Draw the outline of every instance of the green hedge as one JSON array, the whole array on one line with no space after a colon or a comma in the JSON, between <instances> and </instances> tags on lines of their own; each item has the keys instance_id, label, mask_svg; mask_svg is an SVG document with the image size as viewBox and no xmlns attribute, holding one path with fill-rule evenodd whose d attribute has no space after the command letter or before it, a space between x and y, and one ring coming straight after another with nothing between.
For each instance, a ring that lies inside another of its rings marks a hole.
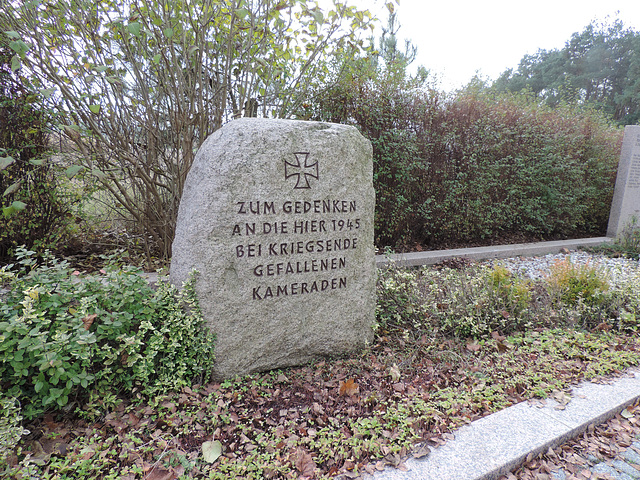
<instances>
[{"instance_id":1,"label":"green hedge","mask_svg":"<svg viewBox=\"0 0 640 480\"><path fill-rule=\"evenodd\" d=\"M470 87L450 96L395 76L379 78L368 73L344 80L320 98L317 118L353 124L372 142L374 154L374 181L376 192L376 242L379 247L403 248L417 243L434 249L449 244L487 243L500 238L563 238L605 234L623 132L598 112L567 106L552 109L538 104L529 95L497 94L483 87Z\"/></svg>"}]
</instances>

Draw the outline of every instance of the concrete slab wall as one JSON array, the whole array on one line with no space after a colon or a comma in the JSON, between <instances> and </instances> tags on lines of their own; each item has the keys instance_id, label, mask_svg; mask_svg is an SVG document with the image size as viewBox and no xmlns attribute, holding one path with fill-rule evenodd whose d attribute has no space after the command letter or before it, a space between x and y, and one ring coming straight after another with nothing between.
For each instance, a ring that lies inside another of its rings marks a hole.
<instances>
[{"instance_id":1,"label":"concrete slab wall","mask_svg":"<svg viewBox=\"0 0 640 480\"><path fill-rule=\"evenodd\" d=\"M612 237L618 237L631 222L633 218L640 221L640 126L626 126L620 158L610 216L608 225L607 236ZM640 223L635 226L640 227Z\"/></svg>"}]
</instances>

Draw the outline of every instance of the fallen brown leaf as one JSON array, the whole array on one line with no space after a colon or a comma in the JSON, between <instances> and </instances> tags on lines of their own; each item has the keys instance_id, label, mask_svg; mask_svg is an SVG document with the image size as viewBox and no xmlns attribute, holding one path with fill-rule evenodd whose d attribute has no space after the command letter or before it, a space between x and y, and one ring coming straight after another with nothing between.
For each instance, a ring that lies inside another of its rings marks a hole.
<instances>
[{"instance_id":1,"label":"fallen brown leaf","mask_svg":"<svg viewBox=\"0 0 640 480\"><path fill-rule=\"evenodd\" d=\"M492 338L497 341L499 342L503 342L506 340L506 336L503 336L498 333L498 332L495 331L491 333Z\"/></svg>"},{"instance_id":2,"label":"fallen brown leaf","mask_svg":"<svg viewBox=\"0 0 640 480\"><path fill-rule=\"evenodd\" d=\"M467 342L466 346L467 350L471 351L472 352L477 352L479 351L481 346L480 345L476 340Z\"/></svg>"},{"instance_id":3,"label":"fallen brown leaf","mask_svg":"<svg viewBox=\"0 0 640 480\"><path fill-rule=\"evenodd\" d=\"M391 385L393 386L392 387L396 392L403 393L405 390L405 384L401 382Z\"/></svg>"},{"instance_id":4,"label":"fallen brown leaf","mask_svg":"<svg viewBox=\"0 0 640 480\"><path fill-rule=\"evenodd\" d=\"M156 467L149 471L149 472L144 478L144 480L172 480L174 476L174 472L171 470L167 470L161 467L156 466Z\"/></svg>"},{"instance_id":5,"label":"fallen brown leaf","mask_svg":"<svg viewBox=\"0 0 640 480\"><path fill-rule=\"evenodd\" d=\"M431 451L429 447L426 443L423 443L418 445L413 449L412 456L417 459L423 458L429 455Z\"/></svg>"},{"instance_id":6,"label":"fallen brown leaf","mask_svg":"<svg viewBox=\"0 0 640 480\"><path fill-rule=\"evenodd\" d=\"M91 314L93 315L88 315L82 318L83 325L85 330L89 330L89 329L97 317L97 314Z\"/></svg>"},{"instance_id":7,"label":"fallen brown leaf","mask_svg":"<svg viewBox=\"0 0 640 480\"><path fill-rule=\"evenodd\" d=\"M295 466L296 470L303 476L308 477L312 477L316 468L316 464L312 457L309 453L302 449L298 449L297 453L296 451Z\"/></svg>"},{"instance_id":8,"label":"fallen brown leaf","mask_svg":"<svg viewBox=\"0 0 640 480\"><path fill-rule=\"evenodd\" d=\"M353 396L359 392L359 385L355 383L354 379L350 378L343 382L341 382L339 391L340 395L344 396L348 395L349 396Z\"/></svg>"},{"instance_id":9,"label":"fallen brown leaf","mask_svg":"<svg viewBox=\"0 0 640 480\"><path fill-rule=\"evenodd\" d=\"M571 396L565 392L556 390L552 392L551 397L559 404L554 407L557 410L563 410L566 406L571 400Z\"/></svg>"}]
</instances>

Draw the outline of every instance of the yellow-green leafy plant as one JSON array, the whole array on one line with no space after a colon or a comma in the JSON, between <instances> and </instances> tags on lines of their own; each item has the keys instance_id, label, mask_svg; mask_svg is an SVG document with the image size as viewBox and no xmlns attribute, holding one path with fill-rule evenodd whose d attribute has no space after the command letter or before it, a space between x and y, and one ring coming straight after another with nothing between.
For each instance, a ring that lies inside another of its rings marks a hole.
<instances>
[{"instance_id":1,"label":"yellow-green leafy plant","mask_svg":"<svg viewBox=\"0 0 640 480\"><path fill-rule=\"evenodd\" d=\"M19 403L16 398L6 396L0 391L0 474L8 454L17 444L22 436L30 432L22 427L22 418Z\"/></svg>"},{"instance_id":2,"label":"yellow-green leafy plant","mask_svg":"<svg viewBox=\"0 0 640 480\"><path fill-rule=\"evenodd\" d=\"M604 297L609 288L609 283L606 277L606 273L599 267L590 263L582 264L575 264L569 260L562 260L553 264L550 269L547 280L552 295L561 301L569 305L576 305L580 300L588 304L599 304L604 302Z\"/></svg>"},{"instance_id":3,"label":"yellow-green leafy plant","mask_svg":"<svg viewBox=\"0 0 640 480\"><path fill-rule=\"evenodd\" d=\"M566 323L588 329L610 329L615 323L621 309L631 300L623 295L620 289L612 289L610 283L610 272L593 263L575 264L568 260L563 260L553 264L546 279L546 287L554 309Z\"/></svg>"},{"instance_id":4,"label":"yellow-green leafy plant","mask_svg":"<svg viewBox=\"0 0 640 480\"><path fill-rule=\"evenodd\" d=\"M491 283L497 294L513 314L519 314L529 307L532 297L532 292L530 283L521 278L513 275L506 267L498 265L489 271L488 275Z\"/></svg>"},{"instance_id":5,"label":"yellow-green leafy plant","mask_svg":"<svg viewBox=\"0 0 640 480\"><path fill-rule=\"evenodd\" d=\"M92 391L105 398L111 393L128 392L151 396L161 392L176 390L208 378L213 366L214 336L204 325L195 294L193 276L180 292L166 282L161 282L155 290L135 268L107 266L97 274L85 276L73 271L66 262L45 256L45 261L37 266L33 252L18 249L19 265L1 270L0 281L9 290L0 306L0 382L2 391L21 400L25 418L32 418L45 410L64 407L73 398L86 401Z\"/></svg>"}]
</instances>

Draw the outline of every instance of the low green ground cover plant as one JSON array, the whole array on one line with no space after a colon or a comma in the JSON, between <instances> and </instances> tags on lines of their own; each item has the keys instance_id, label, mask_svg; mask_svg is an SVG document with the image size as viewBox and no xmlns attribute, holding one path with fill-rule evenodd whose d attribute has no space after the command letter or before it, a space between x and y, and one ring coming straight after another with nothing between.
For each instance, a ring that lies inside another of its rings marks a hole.
<instances>
[{"instance_id":1,"label":"low green ground cover plant","mask_svg":"<svg viewBox=\"0 0 640 480\"><path fill-rule=\"evenodd\" d=\"M562 265L560 283L552 274L539 280L524 279L501 266L471 264L462 268L436 266L413 269L390 267L380 270L376 336L370 347L357 356L320 361L306 366L244 376L218 383L199 376L186 378L177 391L153 387L147 391L153 397L135 395L144 391L137 378L150 378L143 351L125 349L144 327L121 337L104 332L104 368L126 369L123 354L141 354L143 372L128 371L116 397L103 392L101 410L97 397L69 396L69 405L77 401L77 407L67 411L55 401L48 405L47 414L21 423L16 414L1 422L30 429L17 444L14 437L0 468L8 477L69 479L86 478L196 478L225 479L306 478L329 479L342 472L354 476L388 465L400 466L407 455L424 456L430 447L441 444L459 426L526 399L553 397L562 402L569 401L568 387L579 381L614 374L640 362L637 313L639 307L640 275L606 275L595 265ZM40 278L39 289L22 283L12 302L22 311L52 303L52 283ZM83 330L90 303L79 299L56 310ZM138 285L126 268L113 271L136 299ZM39 273L77 290L81 282L70 282L73 272L66 269L67 283L41 265ZM119 376L87 369L89 389L103 378L111 382ZM124 311L129 302L120 289L114 289L112 307ZM84 287L94 295L108 286L105 273L93 287ZM87 332L97 334L97 316ZM22 383L26 396L39 394ZM69 352L67 363L83 355ZM24 257L21 264L25 270L32 260ZM562 295L566 284L575 295ZM63 268L50 263L46 268L55 271ZM596 289L574 287L597 285ZM588 302L586 292L595 292Z\"/></svg>"},{"instance_id":2,"label":"low green ground cover plant","mask_svg":"<svg viewBox=\"0 0 640 480\"><path fill-rule=\"evenodd\" d=\"M3 268L0 272L0 282L9 289L0 307L0 380L4 394L21 400L24 417L33 418L48 409L82 405L83 413L90 416L108 399L124 392L130 395L152 396L162 392L179 389L197 379L201 381L210 372L213 361L214 338L203 325L193 288L193 278L180 293L167 283L162 283L154 290L135 268L108 265L94 275L83 275L71 268L67 262L46 256L40 263L36 260L34 252L18 249L18 264Z\"/></svg>"},{"instance_id":3,"label":"low green ground cover plant","mask_svg":"<svg viewBox=\"0 0 640 480\"><path fill-rule=\"evenodd\" d=\"M408 325L422 332L439 331L447 335L480 338L495 332L510 334L528 329L567 326L589 329L597 327L610 329L637 328L630 319L640 310L640 300L637 294L640 287L640 270L632 275L617 275L617 281L595 264L574 264L566 259L553 265L546 278L536 281L525 279L511 273L504 266L483 264L461 269L453 268L434 269L430 267L409 270L392 266L380 271L378 295L383 301L378 304L377 320L380 328L398 327L406 329Z\"/></svg>"},{"instance_id":4,"label":"low green ground cover plant","mask_svg":"<svg viewBox=\"0 0 640 480\"><path fill-rule=\"evenodd\" d=\"M591 333L561 329L550 329L465 343L436 338L422 342L383 335L360 357L318 363L303 367L246 376L221 383L201 385L159 398L152 405L124 401L97 424L72 425L59 417L42 425L43 435L21 443L13 463L5 467L8 474L27 478L164 478L260 479L269 478L333 478L337 473L361 474L385 465L399 466L407 455L425 456L430 446L441 444L455 429L486 414L526 399L554 397L566 402L570 398L565 391L575 381L613 374L640 361L639 339L600 331ZM64 455L49 446L58 441L65 445ZM206 455L211 444L220 446L213 456ZM342 388L348 384L358 386L357 392Z\"/></svg>"}]
</instances>

